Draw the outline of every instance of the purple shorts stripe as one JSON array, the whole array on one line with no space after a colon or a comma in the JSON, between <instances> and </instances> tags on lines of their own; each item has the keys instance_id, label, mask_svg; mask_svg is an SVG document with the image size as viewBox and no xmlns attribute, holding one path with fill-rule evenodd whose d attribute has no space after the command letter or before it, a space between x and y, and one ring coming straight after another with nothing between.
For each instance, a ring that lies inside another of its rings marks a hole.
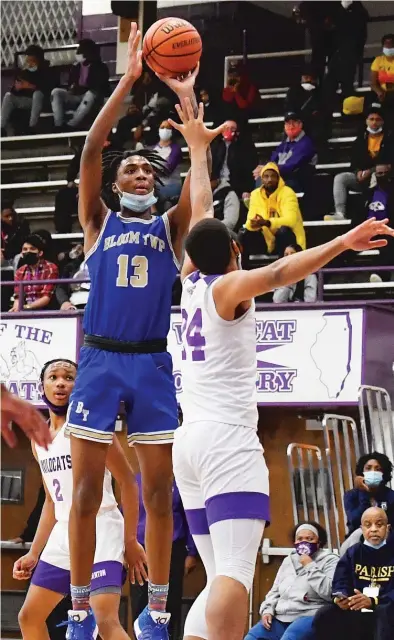
<instances>
[{"instance_id":1,"label":"purple shorts stripe","mask_svg":"<svg viewBox=\"0 0 394 640\"><path fill-rule=\"evenodd\" d=\"M64 569L55 566L40 560L37 565L31 580L31 584L65 595L70 592L70 572Z\"/></svg>"},{"instance_id":2,"label":"purple shorts stripe","mask_svg":"<svg viewBox=\"0 0 394 640\"><path fill-rule=\"evenodd\" d=\"M70 572L40 560L32 576L31 583L37 586L53 591L57 593L66 594L70 594ZM109 587L116 587L121 589L125 581L126 577L122 563L115 561L104 561L94 564L93 569L91 583L91 591Z\"/></svg>"},{"instance_id":3,"label":"purple shorts stripe","mask_svg":"<svg viewBox=\"0 0 394 640\"><path fill-rule=\"evenodd\" d=\"M205 507L200 509L191 509L185 510L187 520L191 534L198 535L205 535L209 534L209 529L206 511Z\"/></svg>"},{"instance_id":4,"label":"purple shorts stripe","mask_svg":"<svg viewBox=\"0 0 394 640\"><path fill-rule=\"evenodd\" d=\"M232 519L257 519L269 521L270 517L269 512L269 496L258 492L232 492L213 496L206 501L206 514L209 527L216 522Z\"/></svg>"}]
</instances>

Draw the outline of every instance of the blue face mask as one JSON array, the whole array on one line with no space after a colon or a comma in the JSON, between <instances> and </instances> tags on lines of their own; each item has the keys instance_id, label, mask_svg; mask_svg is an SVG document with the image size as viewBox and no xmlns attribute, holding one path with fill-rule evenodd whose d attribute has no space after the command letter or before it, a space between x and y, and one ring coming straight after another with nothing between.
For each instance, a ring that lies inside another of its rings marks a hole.
<instances>
[{"instance_id":1,"label":"blue face mask","mask_svg":"<svg viewBox=\"0 0 394 640\"><path fill-rule=\"evenodd\" d=\"M145 195L141 195L133 194L126 192L121 192L120 205L125 208L138 213L143 213L157 202L157 198L154 196L154 192L152 191Z\"/></svg>"},{"instance_id":2,"label":"blue face mask","mask_svg":"<svg viewBox=\"0 0 394 640\"><path fill-rule=\"evenodd\" d=\"M383 49L383 54L388 57L393 57L394 55L394 47L391 48L385 47Z\"/></svg>"},{"instance_id":3,"label":"blue face mask","mask_svg":"<svg viewBox=\"0 0 394 640\"><path fill-rule=\"evenodd\" d=\"M367 471L363 473L365 484L369 487L374 487L378 486L382 483L383 477L383 473L379 471Z\"/></svg>"},{"instance_id":4,"label":"blue face mask","mask_svg":"<svg viewBox=\"0 0 394 640\"><path fill-rule=\"evenodd\" d=\"M386 545L386 539L377 545L374 545L369 542L366 540L364 540L364 545L366 545L366 546L377 550L381 548Z\"/></svg>"}]
</instances>

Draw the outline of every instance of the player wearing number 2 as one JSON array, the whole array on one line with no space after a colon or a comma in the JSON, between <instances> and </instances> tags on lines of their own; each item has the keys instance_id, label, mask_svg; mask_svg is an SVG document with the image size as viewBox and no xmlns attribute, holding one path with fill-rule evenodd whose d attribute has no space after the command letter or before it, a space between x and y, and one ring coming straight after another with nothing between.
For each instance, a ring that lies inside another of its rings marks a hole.
<instances>
[{"instance_id":1,"label":"player wearing number 2","mask_svg":"<svg viewBox=\"0 0 394 640\"><path fill-rule=\"evenodd\" d=\"M181 301L183 354L182 373L182 407L184 422L175 435L173 454L174 471L192 534L207 573L207 586L195 601L186 619L184 640L242 640L247 613L247 597L253 581L257 553L265 522L269 518L268 475L257 433L255 316L254 311L254 297L279 287L295 283L321 267L347 249L361 250L384 246L386 239L371 240L376 234L394 236L394 231L385 225L388 221L370 220L328 243L279 260L271 266L244 272L239 268L240 248L223 223L213 218L212 195L206 161L206 139L201 115L197 121L188 109L181 114L182 125L174 125L184 136L189 146L191 157L191 193L192 211L191 230L186 240L186 254L181 273L183 288Z\"/></svg>"},{"instance_id":2,"label":"player wearing number 2","mask_svg":"<svg viewBox=\"0 0 394 640\"><path fill-rule=\"evenodd\" d=\"M23 636L28 640L50 640L45 623L47 617L64 596L70 591L70 559L68 539L68 524L72 492L72 476L70 448L70 440L64 435L66 413L76 374L76 366L72 361L60 359L48 362L44 367L41 376L44 392L43 398L49 408L52 442L47 449L32 443L33 453L39 464L46 493L46 498L37 530L30 551L15 563L13 574L16 579L27 580L35 567L27 597L19 615L19 620ZM136 539L138 516L138 489L131 468L116 438L108 450L102 493L102 499L96 520L96 530L97 542L93 568L91 602L101 637L105 640L115 638L120 640L128 637L121 627L118 615L123 576L124 556L129 563L130 578L139 582L147 577L144 566L145 554ZM125 517L119 512L112 488L111 473L120 485L122 505ZM97 637L97 630L93 615L90 619L92 637Z\"/></svg>"},{"instance_id":3,"label":"player wearing number 2","mask_svg":"<svg viewBox=\"0 0 394 640\"><path fill-rule=\"evenodd\" d=\"M172 444L174 431L178 425L177 409L171 359L166 347L170 321L172 290L191 216L189 185L190 177L186 178L178 204L159 218L152 215L151 207L156 201L154 194L155 179L160 177L160 160L150 151L115 155L110 170L113 193L119 196L119 211L109 211L101 199L102 166L101 149L124 101L142 71L141 54L138 50L140 35L134 24L129 35L127 71L97 118L87 136L81 159L79 197L79 218L84 231L85 255L91 279L91 288L84 318L85 341L81 353L78 375L71 400L67 429L71 436L74 490L70 518L71 586L74 614L70 617L69 636L73 640L79 614L89 610L90 575L94 552L95 518L101 501L103 477L108 446L112 441L115 421L121 400L125 403L130 444L135 446L141 470L143 498L146 514L146 548L149 570L148 605L135 624L137 638L168 638L167 627L169 615L165 613L172 542ZM163 79L177 94L182 104L187 95L195 100L193 90L197 69L183 80ZM209 133L211 141L221 129Z\"/></svg>"}]
</instances>

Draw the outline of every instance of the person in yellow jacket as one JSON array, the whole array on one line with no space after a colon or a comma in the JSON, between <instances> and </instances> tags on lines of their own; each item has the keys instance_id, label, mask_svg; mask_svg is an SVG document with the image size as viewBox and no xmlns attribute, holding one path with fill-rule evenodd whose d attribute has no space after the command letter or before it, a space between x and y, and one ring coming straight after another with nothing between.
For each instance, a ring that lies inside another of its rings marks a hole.
<instances>
[{"instance_id":1,"label":"person in yellow jacket","mask_svg":"<svg viewBox=\"0 0 394 640\"><path fill-rule=\"evenodd\" d=\"M306 246L305 232L296 194L291 188L286 186L284 181L281 177L278 167L274 162L269 162L261 169L262 186L252 191L251 195L247 220L240 234L246 263L251 253L260 253L277 254L282 257L287 246L291 244L299 244L304 250Z\"/></svg>"}]
</instances>

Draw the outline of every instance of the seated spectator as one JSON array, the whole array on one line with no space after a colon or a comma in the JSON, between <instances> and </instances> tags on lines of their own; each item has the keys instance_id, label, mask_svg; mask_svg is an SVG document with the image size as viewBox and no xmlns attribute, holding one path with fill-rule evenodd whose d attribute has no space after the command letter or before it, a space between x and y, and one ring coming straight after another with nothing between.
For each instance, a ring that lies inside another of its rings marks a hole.
<instances>
[{"instance_id":1,"label":"seated spectator","mask_svg":"<svg viewBox=\"0 0 394 640\"><path fill-rule=\"evenodd\" d=\"M389 218L389 226L393 227L394 221L394 165L386 164L376 165L376 186L372 191L368 198L367 204L368 212L368 217L375 217L379 219ZM387 245L379 249L379 257L375 260L375 264L381 266L394 266L394 237L387 236ZM385 271L379 276L374 275L374 282L385 280L388 281L392 278L390 272Z\"/></svg>"},{"instance_id":2,"label":"seated spectator","mask_svg":"<svg viewBox=\"0 0 394 640\"><path fill-rule=\"evenodd\" d=\"M230 69L227 80L227 86L223 89L222 96L225 111L229 119L240 119L244 120L248 118L248 113L256 104L260 100L258 90L251 80L248 72L244 63L240 62L233 65Z\"/></svg>"},{"instance_id":3,"label":"seated spectator","mask_svg":"<svg viewBox=\"0 0 394 640\"><path fill-rule=\"evenodd\" d=\"M371 66L371 87L382 105L386 109L388 114L390 110L394 112L394 34L387 34L382 37L383 54L375 58ZM392 117L390 122L393 122Z\"/></svg>"},{"instance_id":4,"label":"seated spectator","mask_svg":"<svg viewBox=\"0 0 394 640\"><path fill-rule=\"evenodd\" d=\"M285 117L285 123L284 128L286 136L285 140L275 149L271 156L271 161L278 165L281 175L285 181L287 186L292 188L295 192L305 192L311 179L314 174L317 160L317 155L315 146L311 138L307 135L303 129L303 116L294 112L288 112Z\"/></svg>"},{"instance_id":5,"label":"seated spectator","mask_svg":"<svg viewBox=\"0 0 394 640\"><path fill-rule=\"evenodd\" d=\"M339 173L334 177L333 192L336 213L324 216L324 220L346 220L348 192L352 190L360 193L368 189L377 164L394 156L394 139L385 131L383 114L381 109L373 106L367 110L366 127L364 131L358 135L352 146L351 159L351 171Z\"/></svg>"},{"instance_id":6,"label":"seated spectator","mask_svg":"<svg viewBox=\"0 0 394 640\"><path fill-rule=\"evenodd\" d=\"M71 284L63 283L56 286L55 295L61 311L74 311L78 309L84 309L86 305L90 288L90 282L78 282L90 277L84 257L83 244L78 244L69 251L68 260L62 270L61 277L63 279L75 278L75 284Z\"/></svg>"},{"instance_id":7,"label":"seated spectator","mask_svg":"<svg viewBox=\"0 0 394 640\"><path fill-rule=\"evenodd\" d=\"M182 185L179 166L182 161L182 150L179 144L172 139L173 134L173 130L167 119L161 122L158 132L159 134L159 140L153 148L166 163L167 176L162 179L162 185L158 185L157 190L157 194L162 206L173 199L179 197L181 191Z\"/></svg>"},{"instance_id":8,"label":"seated spectator","mask_svg":"<svg viewBox=\"0 0 394 640\"><path fill-rule=\"evenodd\" d=\"M146 70L133 87L132 102L135 106L137 110L134 114L135 118L140 113L141 119L138 124L142 124L144 128L149 127L154 136L161 122L169 117L172 111L174 103L174 93L149 70ZM148 133L148 138L152 137ZM149 142L154 142L154 140L149 140ZM136 122L133 126L137 126Z\"/></svg>"},{"instance_id":9,"label":"seated spectator","mask_svg":"<svg viewBox=\"0 0 394 640\"><path fill-rule=\"evenodd\" d=\"M16 283L20 281L58 279L58 267L44 258L45 241L37 234L32 234L27 238L22 247L22 255L19 267L15 273L15 279ZM55 288L55 284L35 284L24 286L23 290L24 298L22 302L22 310L28 310L49 309L55 306L52 299ZM14 312L19 310L19 288L17 283L14 290L14 303L10 311Z\"/></svg>"},{"instance_id":10,"label":"seated spectator","mask_svg":"<svg viewBox=\"0 0 394 640\"><path fill-rule=\"evenodd\" d=\"M144 147L143 141L144 133L144 127L142 123L142 114L138 109L135 104L131 104L128 109L126 115L120 119L117 125L117 129L113 139L114 143L118 149L139 150Z\"/></svg>"},{"instance_id":11,"label":"seated spectator","mask_svg":"<svg viewBox=\"0 0 394 640\"><path fill-rule=\"evenodd\" d=\"M277 574L273 585L262 604L259 612L263 619L249 631L244 640L291 640L312 638L312 626L316 612L331 600L333 574L338 562L338 556L323 548L327 541L326 531L316 522L305 522L295 527L292 536L292 542L295 548L290 555L285 558Z\"/></svg>"},{"instance_id":12,"label":"seated spectator","mask_svg":"<svg viewBox=\"0 0 394 640\"><path fill-rule=\"evenodd\" d=\"M364 541L354 545L340 558L335 571L332 587L334 603L322 608L317 612L314 622L315 640L348 640L353 637L359 640L392 640L394 625L394 552L393 543L387 540L389 528L386 513L379 507L370 507L363 514L361 520Z\"/></svg>"},{"instance_id":13,"label":"seated spectator","mask_svg":"<svg viewBox=\"0 0 394 640\"><path fill-rule=\"evenodd\" d=\"M211 184L213 196L214 217L222 221L229 230L234 230L239 220L240 208L240 202L237 195L228 182L224 181L220 181L218 177L211 176Z\"/></svg>"},{"instance_id":14,"label":"seated spectator","mask_svg":"<svg viewBox=\"0 0 394 640\"><path fill-rule=\"evenodd\" d=\"M344 495L344 507L346 512L348 533L351 534L360 528L362 515L367 508L371 506L376 506L385 510L387 514L389 524L394 527L394 491L387 486L391 479L392 473L392 464L386 455L376 452L372 452L361 457L357 462L355 472L354 488L348 491Z\"/></svg>"},{"instance_id":15,"label":"seated spectator","mask_svg":"<svg viewBox=\"0 0 394 640\"><path fill-rule=\"evenodd\" d=\"M205 86L199 90L199 94L200 100L204 106L204 122L212 122L215 127L218 124L222 118L222 113L223 109L220 105L219 100L215 98L214 91L210 89L208 90Z\"/></svg>"},{"instance_id":16,"label":"seated spectator","mask_svg":"<svg viewBox=\"0 0 394 640\"><path fill-rule=\"evenodd\" d=\"M17 70L15 80L10 92L8 92L4 95L1 112L1 120L2 136L7 135L6 128L15 109L27 110L30 112L28 133L34 133L43 107L46 94L49 94L51 87L51 74L49 70L49 63L44 57L44 51L39 45L30 45L25 52L25 68Z\"/></svg>"},{"instance_id":17,"label":"seated spectator","mask_svg":"<svg viewBox=\"0 0 394 640\"><path fill-rule=\"evenodd\" d=\"M285 113L293 112L302 114L305 130L310 135L314 138L319 139L321 132L320 130L322 125L321 116L321 100L320 91L316 77L312 70L306 68L303 72L301 78L301 82L289 88L285 101Z\"/></svg>"},{"instance_id":18,"label":"seated spectator","mask_svg":"<svg viewBox=\"0 0 394 640\"><path fill-rule=\"evenodd\" d=\"M76 53L76 62L70 71L67 89L61 88L52 89L51 98L55 129L64 130L66 110L71 109L75 112L67 124L66 128L77 128L94 107L99 108L109 91L109 71L107 65L101 60L100 49L96 43L89 39L84 39L79 42L79 46Z\"/></svg>"},{"instance_id":19,"label":"seated spectator","mask_svg":"<svg viewBox=\"0 0 394 640\"><path fill-rule=\"evenodd\" d=\"M266 253L271 254L275 253L282 257L286 248L292 244L299 244L302 249L306 249L306 241L302 218L296 194L290 187L286 186L275 163L270 162L263 167L261 172L262 186L254 190L251 194L249 209L246 223L241 233L241 240L244 251L243 256L247 263L250 253Z\"/></svg>"},{"instance_id":20,"label":"seated spectator","mask_svg":"<svg viewBox=\"0 0 394 640\"><path fill-rule=\"evenodd\" d=\"M241 131L237 122L233 120L230 120L225 123L226 127L221 136L218 136L213 142L211 146L212 158L212 175L219 177L221 181L225 181L229 183L236 193L240 197L243 192L252 190L254 186L254 182L252 172L257 163L257 151L251 139L246 131Z\"/></svg>"},{"instance_id":21,"label":"seated spectator","mask_svg":"<svg viewBox=\"0 0 394 640\"><path fill-rule=\"evenodd\" d=\"M317 299L317 276L314 274L310 274L303 280L295 284L279 288L274 291L273 298L273 303L304 302L315 302ZM292 255L303 250L297 243L293 245L290 245L285 249L284 256Z\"/></svg>"},{"instance_id":22,"label":"seated spectator","mask_svg":"<svg viewBox=\"0 0 394 640\"><path fill-rule=\"evenodd\" d=\"M17 254L19 254L26 237L30 235L30 230L28 222L23 217L18 215L13 207L12 203L3 202L1 213L1 241L5 260L13 260Z\"/></svg>"}]
</instances>

